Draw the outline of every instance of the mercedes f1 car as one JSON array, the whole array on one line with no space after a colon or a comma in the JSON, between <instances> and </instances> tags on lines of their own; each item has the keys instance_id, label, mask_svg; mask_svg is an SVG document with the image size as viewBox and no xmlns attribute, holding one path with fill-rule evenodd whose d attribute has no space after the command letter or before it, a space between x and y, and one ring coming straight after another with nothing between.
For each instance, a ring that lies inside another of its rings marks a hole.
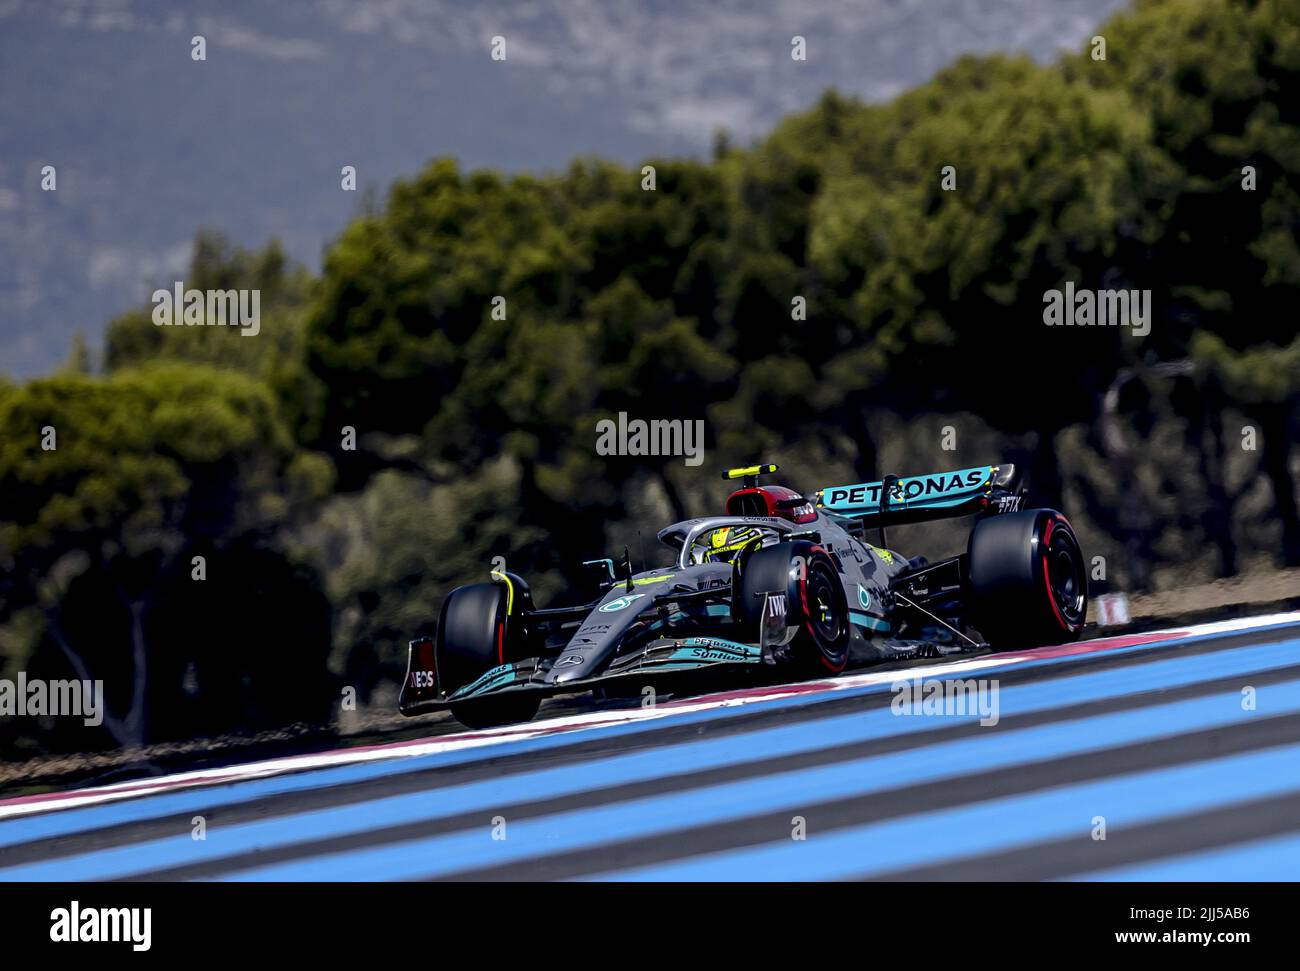
<instances>
[{"instance_id":1,"label":"mercedes f1 car","mask_svg":"<svg viewBox=\"0 0 1300 971\"><path fill-rule=\"evenodd\" d=\"M727 471L723 478L742 482L726 501L723 515L675 522L657 535L675 554L673 566L633 573L626 550L619 565L609 558L585 564L600 572L596 598L574 606L537 607L522 576L494 571L488 581L455 588L444 600L435 636L413 639L398 709L409 715L446 708L467 727L484 727L531 719L547 695L641 687L702 669L767 671L782 677L834 676L854 662L936 656L967 650L1039 646L1077 639L1083 629L1087 604L1084 556L1067 518L1053 509L1022 509L1024 491L1014 466L1007 464L825 488L806 496L786 487L757 483L778 468L771 464ZM892 525L974 515L965 553L932 563L888 549L886 529ZM867 540L872 529L879 530L877 546Z\"/></svg>"}]
</instances>

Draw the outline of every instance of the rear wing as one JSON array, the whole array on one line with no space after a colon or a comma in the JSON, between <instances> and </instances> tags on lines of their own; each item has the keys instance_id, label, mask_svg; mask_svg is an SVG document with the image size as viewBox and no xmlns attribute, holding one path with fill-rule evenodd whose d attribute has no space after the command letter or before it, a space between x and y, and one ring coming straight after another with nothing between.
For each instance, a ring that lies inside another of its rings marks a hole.
<instances>
[{"instance_id":1,"label":"rear wing","mask_svg":"<svg viewBox=\"0 0 1300 971\"><path fill-rule=\"evenodd\" d=\"M1022 487L1015 466L1010 463L908 477L887 476L881 481L853 485L826 487L816 492L816 505L828 514L860 521L864 527L899 525L974 514L1010 512L1019 508L1022 498Z\"/></svg>"}]
</instances>

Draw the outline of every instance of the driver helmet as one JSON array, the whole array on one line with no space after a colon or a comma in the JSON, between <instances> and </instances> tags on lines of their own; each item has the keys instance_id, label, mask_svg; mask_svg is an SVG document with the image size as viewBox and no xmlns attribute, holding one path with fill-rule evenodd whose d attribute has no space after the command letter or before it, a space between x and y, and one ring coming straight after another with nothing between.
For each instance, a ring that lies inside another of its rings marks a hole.
<instances>
[{"instance_id":1,"label":"driver helmet","mask_svg":"<svg viewBox=\"0 0 1300 971\"><path fill-rule=\"evenodd\" d=\"M709 535L707 545L703 552L702 563L731 562L743 547L761 535L759 530L748 527L727 526L716 529Z\"/></svg>"}]
</instances>

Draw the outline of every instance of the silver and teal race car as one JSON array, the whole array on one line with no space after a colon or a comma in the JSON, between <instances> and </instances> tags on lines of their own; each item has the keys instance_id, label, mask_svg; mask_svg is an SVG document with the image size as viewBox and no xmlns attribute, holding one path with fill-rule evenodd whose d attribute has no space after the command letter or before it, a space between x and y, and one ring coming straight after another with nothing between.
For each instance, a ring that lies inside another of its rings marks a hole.
<instances>
[{"instance_id":1,"label":"silver and teal race car","mask_svg":"<svg viewBox=\"0 0 1300 971\"><path fill-rule=\"evenodd\" d=\"M538 608L522 576L494 571L488 581L455 588L444 600L435 636L413 639L398 709L408 715L446 708L467 727L482 727L529 720L547 695L592 691L635 694L648 684L677 684L685 674L707 669L736 676L793 678L835 675L854 663L941 655L966 650L1029 647L1077 639L1088 608L1084 556L1067 518L1052 509L1022 509L1023 491L1014 465L1005 464L826 488L806 496L783 486L758 484L758 478L778 471L770 464L730 470L723 477L742 484L727 497L723 515L676 522L657 534L674 553L674 565L634 574L627 555L586 564L600 573L597 597L579 605ZM887 548L888 526L961 516L975 516L965 553L933 562ZM868 541L868 530L879 530L877 546Z\"/></svg>"}]
</instances>

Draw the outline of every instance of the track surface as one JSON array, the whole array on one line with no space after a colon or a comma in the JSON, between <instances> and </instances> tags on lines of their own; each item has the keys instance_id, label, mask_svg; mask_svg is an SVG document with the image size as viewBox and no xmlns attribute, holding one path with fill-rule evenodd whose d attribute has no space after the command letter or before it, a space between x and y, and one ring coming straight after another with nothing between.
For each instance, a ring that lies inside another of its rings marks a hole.
<instances>
[{"instance_id":1,"label":"track surface","mask_svg":"<svg viewBox=\"0 0 1300 971\"><path fill-rule=\"evenodd\" d=\"M294 758L0 802L0 880L216 879L225 880L558 879L979 879L1300 880L1300 614L1286 614L800 684L752 689L632 709L556 718L525 726ZM895 714L893 684L918 679L988 679L997 683L998 724L980 725L980 713ZM201 815L207 839L192 837Z\"/></svg>"}]
</instances>

